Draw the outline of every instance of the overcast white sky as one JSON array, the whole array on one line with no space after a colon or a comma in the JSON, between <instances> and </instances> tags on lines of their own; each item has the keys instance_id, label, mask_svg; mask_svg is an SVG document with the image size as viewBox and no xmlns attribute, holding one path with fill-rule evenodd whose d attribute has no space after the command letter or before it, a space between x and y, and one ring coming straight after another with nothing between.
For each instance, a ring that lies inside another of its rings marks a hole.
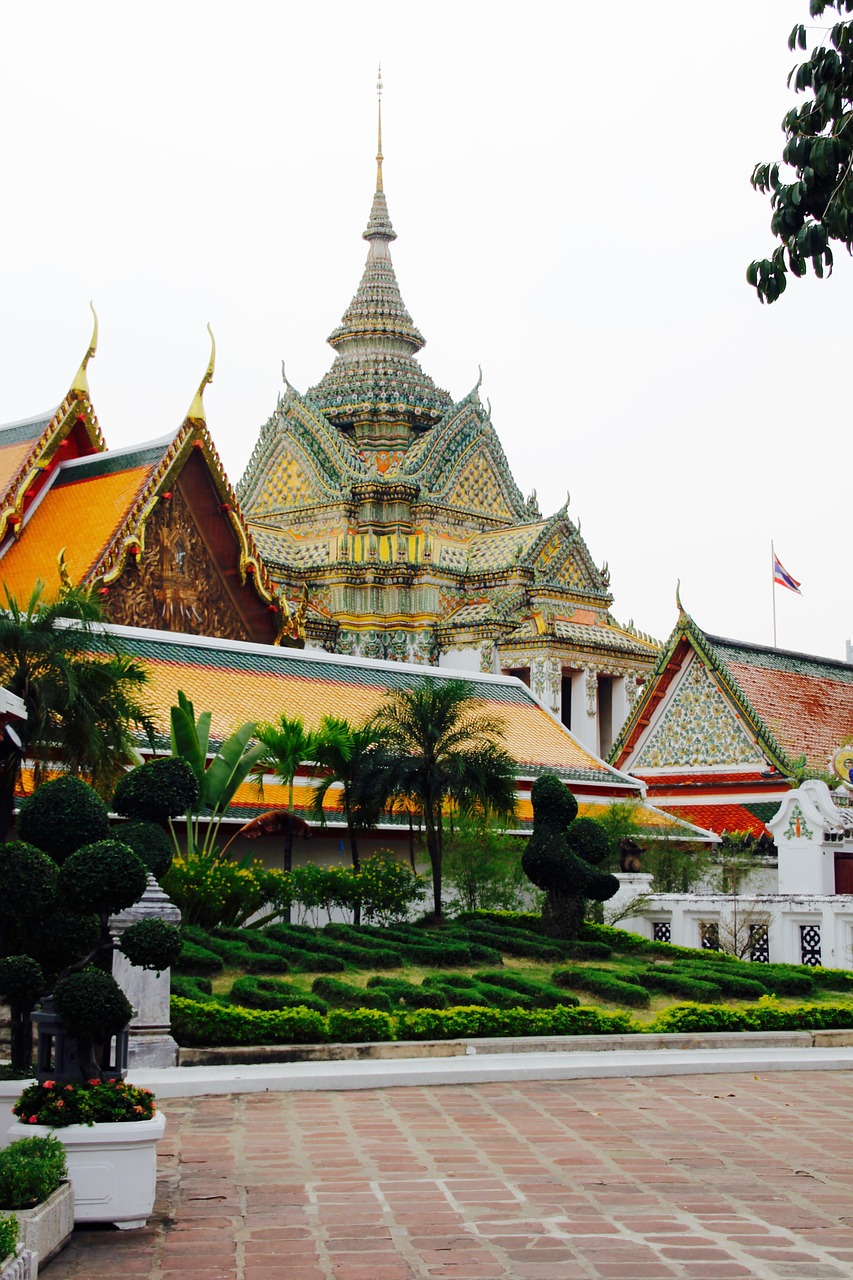
<instances>
[{"instance_id":1,"label":"overcast white sky","mask_svg":"<svg viewBox=\"0 0 853 1280\"><path fill-rule=\"evenodd\" d=\"M205 396L209 426L235 484L280 388L280 360L300 391L317 381L333 358L325 342L357 286L367 247L361 239L374 186L376 62L382 60L385 189L398 238L392 251L404 301L427 340L422 366L457 399L471 390L480 362L495 424L521 490L536 488L545 515L562 505L567 490L594 559L610 562L616 616L663 638L675 625L675 583L698 624L715 634L771 642L770 542L803 589L802 598L777 588L779 646L843 658L851 618L849 348L853 264L840 249L832 280L795 282L773 308L761 308L743 279L748 260L770 252L769 203L749 187L752 165L780 154L792 24L808 20L808 0L714 0L713 4L500 3L463 0L392 4L154 1L141 5L63 1L4 7L0 51L3 193L0 203L0 421L12 421L60 402L90 339L89 298L101 317L101 342L89 379L101 426L111 448L160 436L180 425L207 362L209 320L219 348L215 379Z\"/></svg>"}]
</instances>

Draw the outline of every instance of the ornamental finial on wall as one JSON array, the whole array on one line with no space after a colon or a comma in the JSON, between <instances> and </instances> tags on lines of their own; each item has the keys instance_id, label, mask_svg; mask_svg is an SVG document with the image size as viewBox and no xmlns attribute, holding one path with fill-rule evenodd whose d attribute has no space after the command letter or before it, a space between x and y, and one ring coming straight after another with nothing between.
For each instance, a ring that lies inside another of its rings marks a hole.
<instances>
[{"instance_id":1,"label":"ornamental finial on wall","mask_svg":"<svg viewBox=\"0 0 853 1280\"><path fill-rule=\"evenodd\" d=\"M98 339L98 318L91 300L89 304L93 317L93 331L91 341L71 386L71 392L85 397L89 397L89 390L87 374L87 366L90 359L96 354Z\"/></svg>"},{"instance_id":2,"label":"ornamental finial on wall","mask_svg":"<svg viewBox=\"0 0 853 1280\"><path fill-rule=\"evenodd\" d=\"M216 349L214 337L209 322L207 328L211 343L211 350L207 368L197 390L187 415L188 420L200 423L206 423L205 412L203 402L203 393L205 386L212 382L214 373Z\"/></svg>"}]
</instances>

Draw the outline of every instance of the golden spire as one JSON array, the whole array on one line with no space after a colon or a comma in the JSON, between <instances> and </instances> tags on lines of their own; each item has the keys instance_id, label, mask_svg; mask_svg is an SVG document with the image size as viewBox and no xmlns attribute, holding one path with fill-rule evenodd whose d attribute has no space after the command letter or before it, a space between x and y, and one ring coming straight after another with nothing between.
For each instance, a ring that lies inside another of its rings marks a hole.
<instances>
[{"instance_id":1,"label":"golden spire","mask_svg":"<svg viewBox=\"0 0 853 1280\"><path fill-rule=\"evenodd\" d=\"M376 158L377 162L377 182L376 191L383 191L382 163L383 159L382 145L381 99L383 88L383 84L381 74L381 62L378 67L377 82L376 86L378 102L378 149Z\"/></svg>"},{"instance_id":2,"label":"golden spire","mask_svg":"<svg viewBox=\"0 0 853 1280\"><path fill-rule=\"evenodd\" d=\"M214 337L209 323L207 328L211 341L211 351L208 365L188 412L187 419L199 423L206 423L205 411L202 398L205 386L212 382L214 373L216 349Z\"/></svg>"},{"instance_id":3,"label":"golden spire","mask_svg":"<svg viewBox=\"0 0 853 1280\"><path fill-rule=\"evenodd\" d=\"M91 300L89 305L94 319L92 337L87 351L75 376L71 386L71 392L83 397L89 397L89 388L87 374L87 366L90 359L96 354L98 339L98 318Z\"/></svg>"}]
</instances>

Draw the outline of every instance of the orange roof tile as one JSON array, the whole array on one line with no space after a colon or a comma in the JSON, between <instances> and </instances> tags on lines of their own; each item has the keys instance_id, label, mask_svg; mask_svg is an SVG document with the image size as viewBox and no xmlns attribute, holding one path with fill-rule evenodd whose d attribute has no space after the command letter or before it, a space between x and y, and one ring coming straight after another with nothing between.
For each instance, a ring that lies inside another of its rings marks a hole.
<instances>
[{"instance_id":1,"label":"orange roof tile","mask_svg":"<svg viewBox=\"0 0 853 1280\"><path fill-rule=\"evenodd\" d=\"M17 476L26 460L32 452L36 440L31 439L18 441L4 444L0 434L0 495L5 495L13 481Z\"/></svg>"},{"instance_id":2,"label":"orange roof tile","mask_svg":"<svg viewBox=\"0 0 853 1280\"><path fill-rule=\"evenodd\" d=\"M66 547L66 560L72 580L77 583L83 582L118 529L150 472L150 465L53 485L34 508L22 528L21 536L8 549L0 561L0 577L12 594L20 596L29 592L37 578L51 579L59 552Z\"/></svg>"}]
</instances>

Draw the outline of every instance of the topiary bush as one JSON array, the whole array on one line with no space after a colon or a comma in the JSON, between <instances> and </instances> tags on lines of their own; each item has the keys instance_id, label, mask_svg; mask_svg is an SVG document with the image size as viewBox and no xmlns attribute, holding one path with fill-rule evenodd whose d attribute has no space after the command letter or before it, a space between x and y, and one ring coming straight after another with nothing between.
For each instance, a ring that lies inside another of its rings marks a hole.
<instances>
[{"instance_id":1,"label":"topiary bush","mask_svg":"<svg viewBox=\"0 0 853 1280\"><path fill-rule=\"evenodd\" d=\"M191 766L183 758L171 756L148 761L124 775L116 788L113 798L113 810L123 817L166 825L169 819L180 816L195 808L199 798L198 780Z\"/></svg>"},{"instance_id":2,"label":"topiary bush","mask_svg":"<svg viewBox=\"0 0 853 1280\"><path fill-rule=\"evenodd\" d=\"M172 972L170 982L171 994L193 1000L203 1001L212 996L212 984L209 979L202 977L193 977L188 975Z\"/></svg>"},{"instance_id":3,"label":"topiary bush","mask_svg":"<svg viewBox=\"0 0 853 1280\"><path fill-rule=\"evenodd\" d=\"M481 972L474 975L481 985L491 986L530 998L537 1008L551 1008L561 1005L577 1006L580 1002L578 998L554 985L536 981L518 974L500 971L498 972Z\"/></svg>"},{"instance_id":4,"label":"topiary bush","mask_svg":"<svg viewBox=\"0 0 853 1280\"><path fill-rule=\"evenodd\" d=\"M522 858L522 868L530 880L546 893L542 913L543 933L555 938L573 939L579 936L583 923L585 900L606 901L618 891L619 883L614 876L595 870L610 848L605 830L593 819L577 819L577 800L554 774L544 774L534 781L531 793L534 814L533 830Z\"/></svg>"},{"instance_id":5,"label":"topiary bush","mask_svg":"<svg viewBox=\"0 0 853 1280\"><path fill-rule=\"evenodd\" d=\"M106 838L109 833L109 814L106 806L96 792L79 778L65 775L42 784L21 806L17 822L17 832L20 839L46 852L60 866L70 854L84 845Z\"/></svg>"},{"instance_id":6,"label":"topiary bush","mask_svg":"<svg viewBox=\"0 0 853 1280\"><path fill-rule=\"evenodd\" d=\"M647 1007L650 1002L649 993L645 988L636 984L623 981L609 972L573 968L553 971L552 980L557 986L572 988L592 993L603 999L636 1007Z\"/></svg>"},{"instance_id":7,"label":"topiary bush","mask_svg":"<svg viewBox=\"0 0 853 1280\"><path fill-rule=\"evenodd\" d=\"M119 948L132 965L158 972L171 967L181 954L183 942L179 931L161 919L151 918L138 921L124 930L119 941Z\"/></svg>"},{"instance_id":8,"label":"topiary bush","mask_svg":"<svg viewBox=\"0 0 853 1280\"><path fill-rule=\"evenodd\" d=\"M179 1044L185 1046L251 1045L270 1044L320 1044L327 1042L328 1034L325 1019L318 1012L303 1007L273 1011L252 1010L213 1002L197 1002L176 996L171 999L171 1030Z\"/></svg>"},{"instance_id":9,"label":"topiary bush","mask_svg":"<svg viewBox=\"0 0 853 1280\"><path fill-rule=\"evenodd\" d=\"M172 863L173 851L172 841L162 828L154 822L135 820L123 822L115 831L116 838L128 845L141 860L150 874L159 882L168 871Z\"/></svg>"},{"instance_id":10,"label":"topiary bush","mask_svg":"<svg viewBox=\"0 0 853 1280\"><path fill-rule=\"evenodd\" d=\"M447 1006L447 997L441 990L427 987L404 980L375 975L368 980L367 988L381 988L395 1004L411 1008L443 1008Z\"/></svg>"},{"instance_id":11,"label":"topiary bush","mask_svg":"<svg viewBox=\"0 0 853 1280\"><path fill-rule=\"evenodd\" d=\"M391 1011L391 1002L387 994L379 990L366 990L330 977L317 977L312 984L312 991L334 1008L365 1009L380 1010L387 1013Z\"/></svg>"},{"instance_id":12,"label":"topiary bush","mask_svg":"<svg viewBox=\"0 0 853 1280\"><path fill-rule=\"evenodd\" d=\"M235 980L231 987L230 997L231 1003L250 1008L273 1010L278 1009L301 1007L312 1009L322 1014L326 1014L328 1007L327 1002L316 995L306 994L290 984L275 979L247 976Z\"/></svg>"},{"instance_id":13,"label":"topiary bush","mask_svg":"<svg viewBox=\"0 0 853 1280\"><path fill-rule=\"evenodd\" d=\"M0 1210L26 1210L42 1203L56 1190L67 1175L65 1148L55 1137L49 1136L18 1139L0 1151Z\"/></svg>"},{"instance_id":14,"label":"topiary bush","mask_svg":"<svg viewBox=\"0 0 853 1280\"><path fill-rule=\"evenodd\" d=\"M327 1035L330 1042L351 1043L392 1041L394 1037L394 1024L388 1013L375 1008L361 1007L354 1010L337 1008L330 1011L327 1017Z\"/></svg>"},{"instance_id":15,"label":"topiary bush","mask_svg":"<svg viewBox=\"0 0 853 1280\"><path fill-rule=\"evenodd\" d=\"M172 978L177 974L200 976L221 972L224 967L224 961L220 955L185 938L183 938L181 951L174 964Z\"/></svg>"},{"instance_id":16,"label":"topiary bush","mask_svg":"<svg viewBox=\"0 0 853 1280\"><path fill-rule=\"evenodd\" d=\"M58 893L76 914L94 910L103 919L139 901L147 887L147 872L143 863L130 847L118 840L106 839L80 847L68 857L60 869L57 887Z\"/></svg>"},{"instance_id":17,"label":"topiary bush","mask_svg":"<svg viewBox=\"0 0 853 1280\"><path fill-rule=\"evenodd\" d=\"M79 1041L102 1044L130 1023L133 1012L131 1005L111 976L95 966L91 965L79 971L67 974L57 982L53 994L54 1006L67 1031Z\"/></svg>"}]
</instances>

